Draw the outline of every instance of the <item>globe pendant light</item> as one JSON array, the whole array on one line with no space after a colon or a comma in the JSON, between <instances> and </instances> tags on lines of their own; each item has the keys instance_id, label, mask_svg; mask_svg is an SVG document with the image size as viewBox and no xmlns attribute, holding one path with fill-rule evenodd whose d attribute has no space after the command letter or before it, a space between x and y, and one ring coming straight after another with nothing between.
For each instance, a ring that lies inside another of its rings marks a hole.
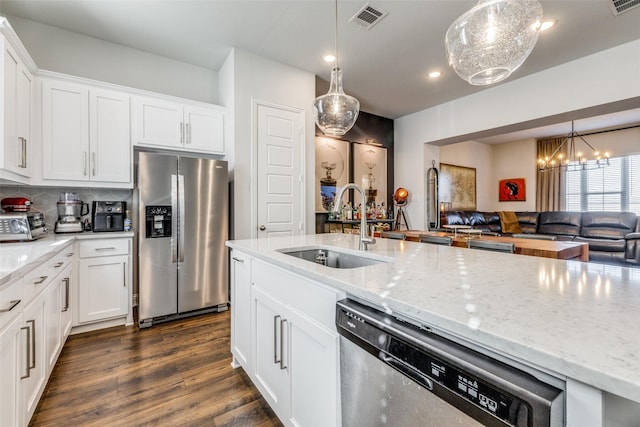
<instances>
[{"instance_id":1,"label":"globe pendant light","mask_svg":"<svg viewBox=\"0 0 640 427\"><path fill-rule=\"evenodd\" d=\"M332 136L342 136L352 128L359 114L359 101L355 98L344 93L342 81L342 71L338 65L338 39L337 0L335 2L335 52L336 60L331 72L330 88L327 94L317 97L314 102L314 114L316 124L324 134Z\"/></svg>"},{"instance_id":2,"label":"globe pendant light","mask_svg":"<svg viewBox=\"0 0 640 427\"><path fill-rule=\"evenodd\" d=\"M445 43L449 64L459 76L472 85L489 85L505 79L522 64L531 52L537 41L543 12L540 3L536 0L480 0L478 4L455 20L446 33Z\"/></svg>"}]
</instances>

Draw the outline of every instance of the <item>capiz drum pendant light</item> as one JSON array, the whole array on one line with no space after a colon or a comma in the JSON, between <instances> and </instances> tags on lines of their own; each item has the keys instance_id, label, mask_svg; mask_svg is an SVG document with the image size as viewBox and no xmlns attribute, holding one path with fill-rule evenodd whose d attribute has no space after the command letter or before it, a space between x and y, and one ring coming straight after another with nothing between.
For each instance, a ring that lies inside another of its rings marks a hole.
<instances>
[{"instance_id":1,"label":"capiz drum pendant light","mask_svg":"<svg viewBox=\"0 0 640 427\"><path fill-rule=\"evenodd\" d=\"M324 134L332 136L342 136L352 128L359 114L359 101L355 98L344 93L342 81L342 71L338 65L338 39L337 0L335 0L335 64L332 69L331 74L330 88L327 94L317 97L314 102L314 114L316 124Z\"/></svg>"},{"instance_id":2,"label":"capiz drum pendant light","mask_svg":"<svg viewBox=\"0 0 640 427\"><path fill-rule=\"evenodd\" d=\"M489 85L505 79L523 63L533 49L537 41L543 13L541 4L536 0L480 0L478 4L455 20L446 33L445 43L449 64L461 78L473 85Z\"/></svg>"}]
</instances>

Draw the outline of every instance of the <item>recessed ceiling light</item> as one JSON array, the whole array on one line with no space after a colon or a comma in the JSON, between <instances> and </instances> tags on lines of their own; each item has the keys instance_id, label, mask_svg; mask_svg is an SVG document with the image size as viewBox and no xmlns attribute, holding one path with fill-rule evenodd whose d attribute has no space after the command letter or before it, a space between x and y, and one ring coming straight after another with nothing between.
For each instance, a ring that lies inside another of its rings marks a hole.
<instances>
[{"instance_id":1,"label":"recessed ceiling light","mask_svg":"<svg viewBox=\"0 0 640 427\"><path fill-rule=\"evenodd\" d=\"M429 78L436 78L441 76L442 74L442 72L440 71L433 71L428 74Z\"/></svg>"},{"instance_id":2,"label":"recessed ceiling light","mask_svg":"<svg viewBox=\"0 0 640 427\"><path fill-rule=\"evenodd\" d=\"M336 59L335 55L331 54L327 54L323 56L323 60L326 62L330 63L335 61Z\"/></svg>"},{"instance_id":3,"label":"recessed ceiling light","mask_svg":"<svg viewBox=\"0 0 640 427\"><path fill-rule=\"evenodd\" d=\"M555 19L549 19L544 21L541 23L540 32L545 31L551 28L557 24L557 20Z\"/></svg>"}]
</instances>

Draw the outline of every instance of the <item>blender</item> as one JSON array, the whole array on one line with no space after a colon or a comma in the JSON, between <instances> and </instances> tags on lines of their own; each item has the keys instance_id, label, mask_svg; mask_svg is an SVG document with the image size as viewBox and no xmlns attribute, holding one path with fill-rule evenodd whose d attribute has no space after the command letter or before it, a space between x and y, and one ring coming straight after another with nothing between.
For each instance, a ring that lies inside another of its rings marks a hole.
<instances>
[{"instance_id":1,"label":"blender","mask_svg":"<svg viewBox=\"0 0 640 427\"><path fill-rule=\"evenodd\" d=\"M58 219L55 225L55 233L75 233L83 231L83 226L81 221L81 217L89 213L88 204L84 203L78 199L77 193L67 192L60 193L60 199L57 203Z\"/></svg>"}]
</instances>

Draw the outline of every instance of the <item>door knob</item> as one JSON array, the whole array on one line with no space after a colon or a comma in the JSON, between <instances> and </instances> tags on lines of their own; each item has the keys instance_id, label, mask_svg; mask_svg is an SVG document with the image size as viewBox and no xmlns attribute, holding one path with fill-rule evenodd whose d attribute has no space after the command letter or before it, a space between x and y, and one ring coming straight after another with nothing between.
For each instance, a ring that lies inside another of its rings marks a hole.
<instances>
[{"instance_id":1,"label":"door knob","mask_svg":"<svg viewBox=\"0 0 640 427\"><path fill-rule=\"evenodd\" d=\"M259 228L260 231L263 231L267 228L263 225L261 225Z\"/></svg>"}]
</instances>

